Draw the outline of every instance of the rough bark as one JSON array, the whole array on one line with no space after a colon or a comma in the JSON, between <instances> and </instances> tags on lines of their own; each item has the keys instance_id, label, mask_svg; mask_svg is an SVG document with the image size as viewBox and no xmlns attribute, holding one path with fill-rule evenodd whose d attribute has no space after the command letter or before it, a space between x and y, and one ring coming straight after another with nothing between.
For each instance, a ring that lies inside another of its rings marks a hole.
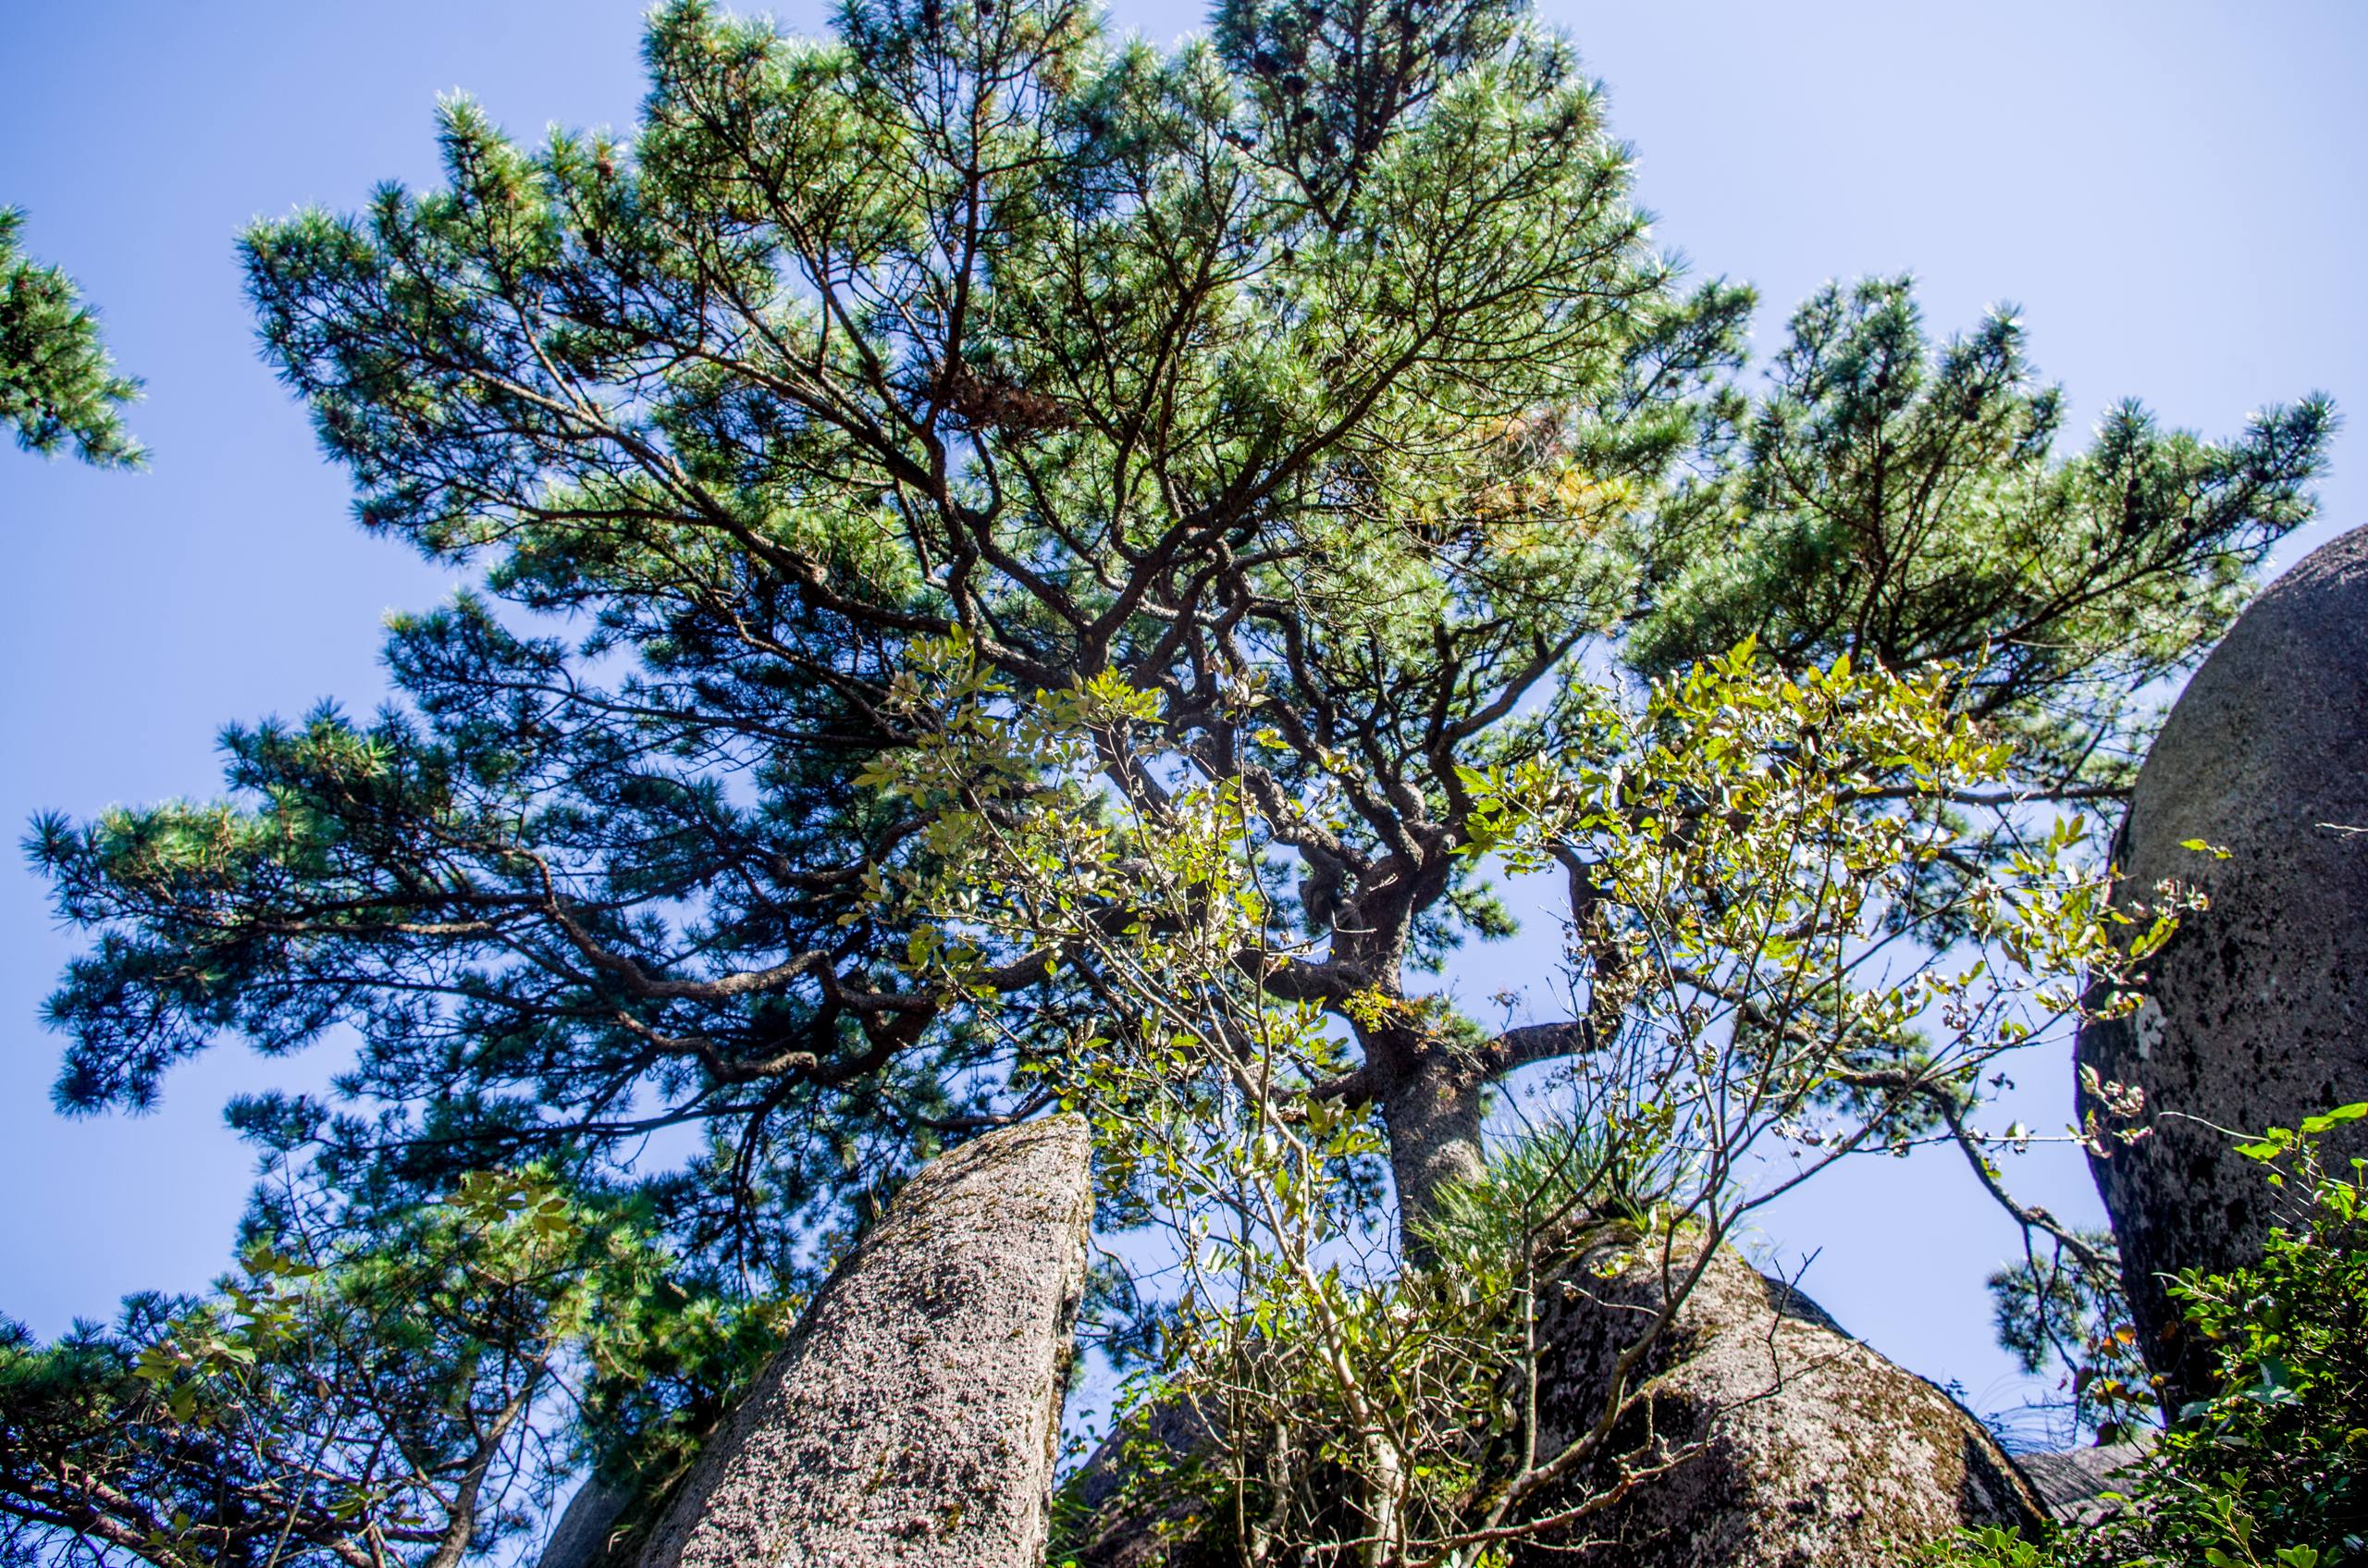
<instances>
[{"instance_id":1,"label":"rough bark","mask_svg":"<svg viewBox=\"0 0 2368 1568\"><path fill-rule=\"evenodd\" d=\"M1454 1061L1445 1047L1438 1047L1403 1070L1381 1097L1380 1105L1388 1141L1393 1179L1400 1209L1401 1245L1409 1260L1423 1261L1419 1220L1437 1212L1439 1194L1452 1185L1475 1181L1485 1174L1483 1119L1486 1078L1476 1068Z\"/></svg>"}]
</instances>

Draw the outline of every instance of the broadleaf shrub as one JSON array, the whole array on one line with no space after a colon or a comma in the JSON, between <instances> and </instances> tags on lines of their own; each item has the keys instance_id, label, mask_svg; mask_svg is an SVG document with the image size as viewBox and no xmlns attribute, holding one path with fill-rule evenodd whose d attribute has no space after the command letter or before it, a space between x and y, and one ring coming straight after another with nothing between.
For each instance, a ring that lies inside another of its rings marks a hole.
<instances>
[{"instance_id":1,"label":"broadleaf shrub","mask_svg":"<svg viewBox=\"0 0 2368 1568\"><path fill-rule=\"evenodd\" d=\"M2241 1148L2279 1192L2279 1217L2258 1265L2221 1276L2188 1271L2173 1288L2190 1327L2214 1346L2220 1392L2184 1408L2129 1479L2115 1512L2092 1525L2066 1528L2037 1543L1999 1529L1966 1534L1943 1554L1953 1568L2338 1568L2368 1562L2368 1205L2362 1190L2368 1161L2355 1158L2334 1169L2323 1157L2322 1141L2336 1126L2368 1116L2364 1102L2305 1119L2299 1130L2275 1129Z\"/></svg>"}]
</instances>

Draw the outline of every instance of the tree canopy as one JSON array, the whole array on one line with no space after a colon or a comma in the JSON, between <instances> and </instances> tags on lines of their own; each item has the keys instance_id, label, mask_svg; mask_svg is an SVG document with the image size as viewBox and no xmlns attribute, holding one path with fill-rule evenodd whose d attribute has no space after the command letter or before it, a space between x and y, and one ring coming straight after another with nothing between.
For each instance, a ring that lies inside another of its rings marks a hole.
<instances>
[{"instance_id":1,"label":"tree canopy","mask_svg":"<svg viewBox=\"0 0 2368 1568\"><path fill-rule=\"evenodd\" d=\"M166 1568L304 1563L378 1568L393 1557L447 1567L520 1536L586 1459L660 1463L715 1419L723 1395L780 1330L783 1302L743 1312L652 1244L647 1211L614 1193L566 1192L541 1171L473 1174L440 1201L354 1221L351 1207L284 1179L259 1202L240 1266L204 1300L133 1296L112 1326L85 1323L48 1347L0 1318L0 1561L14 1564L143 1561Z\"/></svg>"},{"instance_id":2,"label":"tree canopy","mask_svg":"<svg viewBox=\"0 0 2368 1568\"><path fill-rule=\"evenodd\" d=\"M70 445L79 458L98 466L137 466L143 451L123 427L118 409L138 396L139 381L117 375L100 338L97 322L65 273L33 259L22 250L18 238L25 216L19 208L0 207L0 423L13 426L20 448L46 455Z\"/></svg>"},{"instance_id":3,"label":"tree canopy","mask_svg":"<svg viewBox=\"0 0 2368 1568\"><path fill-rule=\"evenodd\" d=\"M2005 942L2041 979L2106 951L1999 911L2054 873L2075 831L2029 833L2032 807L2111 799L2149 732L2148 688L2200 656L2274 542L2306 518L2333 412L2311 398L2211 443L2121 405L2077 451L2010 312L1936 343L1904 278L1829 286L1794 313L1763 389L1744 377L1747 289L1686 279L1653 245L1622 147L1572 47L1507 0L1219 0L1208 33L1167 51L1110 37L1090 7L1059 0L852 0L820 42L677 2L648 24L649 94L633 133L512 141L464 100L440 110L446 184L255 226L243 249L265 350L354 482L361 525L481 574L482 588L390 625L391 706L229 728L224 796L37 823L29 847L90 943L47 1008L68 1043L56 1097L70 1111L150 1105L176 1064L229 1036L276 1055L352 1031L334 1101L265 1094L233 1107L253 1136L391 1214L440 1199L465 1172L526 1166L636 1189L670 1248L762 1291L797 1289L911 1164L951 1139L1030 1114L1190 1033L1236 1096L1258 1031L1289 1019L1289 1071L1257 1089L1318 1168L1385 1168L1417 1262L1486 1168L1486 1118L1509 1074L1619 1046L1638 1083L1698 1071L1707 1030L1767 1091L1748 1129L1845 1149L1963 1124L2001 1034L1918 1021L1942 994L1858 970L1863 942ZM1502 858L1567 878L1568 1015L1492 1031L1427 977L1512 924L1486 880ZM705 1142L678 1170L628 1169L652 1133L690 1126ZM2095 902L2055 883L2051 919L2094 920ZM1205 999L1198 1025L1153 998Z\"/></svg>"}]
</instances>

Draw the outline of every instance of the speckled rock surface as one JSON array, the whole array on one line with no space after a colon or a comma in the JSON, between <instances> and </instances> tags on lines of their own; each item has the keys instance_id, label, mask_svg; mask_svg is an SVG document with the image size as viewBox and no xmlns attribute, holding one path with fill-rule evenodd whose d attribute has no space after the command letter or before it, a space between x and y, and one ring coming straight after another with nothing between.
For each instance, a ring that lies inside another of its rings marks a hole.
<instances>
[{"instance_id":1,"label":"speckled rock surface","mask_svg":"<svg viewBox=\"0 0 2368 1568\"><path fill-rule=\"evenodd\" d=\"M2150 1439L2091 1447L2062 1452L2029 1453L2017 1456L2018 1466L2036 1489L2051 1516L2060 1524L2090 1525L2115 1512L2120 1505L2103 1494L2125 1494L2135 1482L2136 1472L2152 1445Z\"/></svg>"},{"instance_id":2,"label":"speckled rock surface","mask_svg":"<svg viewBox=\"0 0 2368 1568\"><path fill-rule=\"evenodd\" d=\"M1083 1283L1090 1206L1087 1128L1067 1116L998 1130L932 1163L901 1191L889 1216L836 1271L742 1406L711 1442L659 1523L641 1559L642 1568L870 1568L888 1564L960 1568L1039 1568L1047 1531L1051 1475L1074 1315Z\"/></svg>"},{"instance_id":3,"label":"speckled rock surface","mask_svg":"<svg viewBox=\"0 0 2368 1568\"><path fill-rule=\"evenodd\" d=\"M1608 1568L1835 1568L1907 1561L1959 1526L2020 1525L2028 1537L2040 1524L2037 1500L1985 1429L1943 1392L1852 1339L1809 1299L1723 1250L1710 1263L1646 1364L1645 1396L1615 1429L1610 1451L1633 1451L1656 1438L1678 1462L1585 1524L1590 1544L1580 1549L1517 1549L1515 1562ZM1657 1263L1633 1260L1607 1279L1593 1275L1617 1259L1607 1242L1570 1273L1578 1292L1548 1315L1541 1370L1541 1423L1548 1444L1562 1443L1600 1408L1613 1360L1658 1308L1663 1286Z\"/></svg>"},{"instance_id":4,"label":"speckled rock surface","mask_svg":"<svg viewBox=\"0 0 2368 1568\"><path fill-rule=\"evenodd\" d=\"M2355 529L2304 559L2263 592L2205 661L2172 710L2139 776L2116 847L2122 904L2146 899L2166 876L2200 886L2212 907L2190 916L2149 966L2147 1002L2134 1018L2085 1029L2078 1057L2105 1079L2141 1086L2153 1117L2152 1137L2090 1163L2121 1247L2128 1290L2150 1364L2172 1379L2172 1401L2193 1397L2209 1384L2208 1367L2178 1342L2178 1315L2159 1276L2189 1266L2218 1271L2257 1258L2268 1220L2260 1169L2229 1152L2229 1140L2202 1122L2249 1132L2368 1096L2368 833L2337 830L2368 826L2368 529ZM2368 1153L2368 1130L2356 1124L2332 1146L2340 1157ZM2199 838L2231 851L2224 861L2180 847Z\"/></svg>"}]
</instances>

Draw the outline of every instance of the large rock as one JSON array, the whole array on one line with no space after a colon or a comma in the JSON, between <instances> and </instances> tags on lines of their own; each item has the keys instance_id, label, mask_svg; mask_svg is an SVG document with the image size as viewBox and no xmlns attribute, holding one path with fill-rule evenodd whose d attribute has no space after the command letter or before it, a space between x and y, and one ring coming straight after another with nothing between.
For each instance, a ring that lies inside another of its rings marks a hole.
<instances>
[{"instance_id":1,"label":"large rock","mask_svg":"<svg viewBox=\"0 0 2368 1568\"><path fill-rule=\"evenodd\" d=\"M1211 1455L1212 1425L1202 1411L1181 1401L1153 1405L1141 1432L1115 1431L1104 1438L1064 1488L1069 1538L1055 1543L1059 1559L1079 1568L1234 1568L1238 1561L1206 1523L1203 1502L1188 1486L1177 1486ZM1142 1486L1144 1452L1155 1454L1168 1479L1166 1485Z\"/></svg>"},{"instance_id":2,"label":"large rock","mask_svg":"<svg viewBox=\"0 0 2368 1568\"><path fill-rule=\"evenodd\" d=\"M2152 1435L2144 1439L2059 1452L2029 1453L2018 1456L2016 1463L2058 1525L2087 1525L2113 1516L2122 1505L2116 1500L2136 1485L2152 1444Z\"/></svg>"},{"instance_id":3,"label":"large rock","mask_svg":"<svg viewBox=\"0 0 2368 1568\"><path fill-rule=\"evenodd\" d=\"M561 1513L537 1560L537 1568L598 1568L610 1559L617 1528L637 1498L632 1485L595 1475L586 1477Z\"/></svg>"},{"instance_id":4,"label":"large rock","mask_svg":"<svg viewBox=\"0 0 2368 1568\"><path fill-rule=\"evenodd\" d=\"M1041 1568L1070 1333L1083 1282L1091 1204L1087 1130L1080 1118L1068 1116L998 1130L930 1165L901 1191L888 1216L833 1273L778 1355L672 1498L641 1558L642 1568L870 1568L890 1564L957 1568Z\"/></svg>"},{"instance_id":5,"label":"large rock","mask_svg":"<svg viewBox=\"0 0 2368 1568\"><path fill-rule=\"evenodd\" d=\"M1960 1526L2018 1525L2029 1539L2044 1525L2040 1500L1984 1428L1944 1393L1848 1336L1814 1302L1721 1249L1631 1383L1645 1395L1615 1428L1608 1452L1636 1453L1658 1438L1673 1463L1572 1531L1514 1547L1514 1562L1548 1568L1845 1568L1911 1560ZM1585 1248L1540 1323L1541 1451L1551 1454L1600 1413L1614 1360L1649 1321L1662 1298L1659 1270L1624 1257L1617 1239ZM1231 1568L1191 1504L1153 1493L1130 1499L1117 1489L1128 1460L1115 1441L1099 1451L1073 1486L1079 1504L1094 1511L1075 1556L1085 1568ZM1182 1413L1158 1412L1148 1438L1188 1463L1208 1428ZM1610 1488L1615 1475L1600 1466L1524 1511L1536 1518Z\"/></svg>"},{"instance_id":6,"label":"large rock","mask_svg":"<svg viewBox=\"0 0 2368 1568\"><path fill-rule=\"evenodd\" d=\"M1908 1560L1959 1527L2018 1525L2029 1538L2042 1524L2038 1500L1988 1432L1944 1392L1854 1340L1807 1297L1722 1249L1709 1263L1642 1368L1641 1399L1615 1427L1607 1452L1637 1452L1656 1438L1675 1463L1583 1525L1591 1544L1574 1554L1565 1546L1534 1549L1515 1561L1614 1568L1832 1568ZM1613 1364L1662 1302L1661 1269L1651 1257L1624 1263L1608 1241L1581 1258L1572 1297L1550 1310L1542 1337L1540 1426L1548 1451L1567 1441L1601 1410ZM1611 1477L1603 1470L1580 1476L1580 1486L1601 1489Z\"/></svg>"},{"instance_id":7,"label":"large rock","mask_svg":"<svg viewBox=\"0 0 2368 1568\"><path fill-rule=\"evenodd\" d=\"M2209 1389L2208 1357L2179 1340L2179 1315L2161 1277L2189 1267L2219 1271L2257 1259L2269 1219L2260 1168L2234 1154L2223 1129L2251 1133L2368 1095L2368 529L2357 529L2316 551L2268 587L2231 629L2178 698L2140 774L2115 850L2124 906L2144 901L2165 877L2196 885L2209 897L2147 967L2145 1004L2133 1018L2085 1028L2078 1057L2102 1078L2143 1088L2153 1130L2146 1140L2090 1162L2117 1238L2140 1342L2173 1406ZM2368 1132L2355 1123L2337 1154L2368 1154ZM2195 838L2228 849L2225 861L2180 846Z\"/></svg>"}]
</instances>

